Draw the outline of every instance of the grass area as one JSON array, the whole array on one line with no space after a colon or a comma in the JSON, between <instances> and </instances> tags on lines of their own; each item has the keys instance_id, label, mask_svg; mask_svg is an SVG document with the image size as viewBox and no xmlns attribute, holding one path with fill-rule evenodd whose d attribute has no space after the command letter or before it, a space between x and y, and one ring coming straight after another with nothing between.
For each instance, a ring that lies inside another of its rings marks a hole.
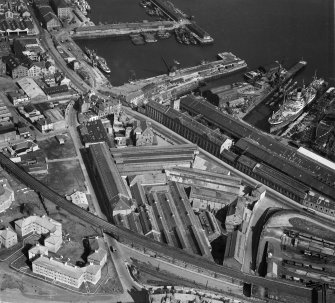
<instances>
[{"instance_id":1,"label":"grass area","mask_svg":"<svg viewBox=\"0 0 335 303\"><path fill-rule=\"evenodd\" d=\"M75 242L82 243L82 238L89 236L100 236L100 231L96 228L84 222L80 219L62 210L53 213L50 213L50 217L59 222L62 223L63 235L69 234L70 239ZM83 246L82 251L83 253Z\"/></svg>"},{"instance_id":2,"label":"grass area","mask_svg":"<svg viewBox=\"0 0 335 303\"><path fill-rule=\"evenodd\" d=\"M57 251L57 255L62 255L64 260L68 260L69 259L70 264L76 265L76 262L79 261L83 262L82 258L81 257L84 252L84 248L81 242L69 241L63 241L61 248Z\"/></svg>"},{"instance_id":3,"label":"grass area","mask_svg":"<svg viewBox=\"0 0 335 303\"><path fill-rule=\"evenodd\" d=\"M0 276L1 283L0 290L1 291L3 291L7 289L19 289L20 287L15 278L14 278L10 275L6 273L5 273Z\"/></svg>"},{"instance_id":4,"label":"grass area","mask_svg":"<svg viewBox=\"0 0 335 303\"><path fill-rule=\"evenodd\" d=\"M55 137L54 137L38 142L39 147L44 151L48 159L50 160L66 158L75 157L76 153L74 145L71 137L68 133L64 135L66 138L64 145L60 145Z\"/></svg>"},{"instance_id":5,"label":"grass area","mask_svg":"<svg viewBox=\"0 0 335 303\"><path fill-rule=\"evenodd\" d=\"M61 195L68 195L78 190L81 191L86 191L85 180L78 160L71 160L67 161L48 163L48 169L49 173L41 179L41 183L42 182L57 192Z\"/></svg>"},{"instance_id":6,"label":"grass area","mask_svg":"<svg viewBox=\"0 0 335 303\"><path fill-rule=\"evenodd\" d=\"M14 91L18 90L18 86L17 86L15 81L11 78L8 76L1 76L0 79L0 90L6 92L16 90Z\"/></svg>"},{"instance_id":7,"label":"grass area","mask_svg":"<svg viewBox=\"0 0 335 303\"><path fill-rule=\"evenodd\" d=\"M291 218L289 219L289 223L293 225L293 229L299 232L307 233L313 236L317 237L334 242L335 236L335 232L332 231L326 228L307 220L295 217L296 218Z\"/></svg>"},{"instance_id":8,"label":"grass area","mask_svg":"<svg viewBox=\"0 0 335 303\"><path fill-rule=\"evenodd\" d=\"M100 294L108 294L106 293L115 294L120 294L123 292L123 288L111 257L108 254L107 262L105 266L104 266L102 270L102 274L101 283L99 288L97 291L97 295ZM89 284L90 289L91 289L93 285Z\"/></svg>"}]
</instances>

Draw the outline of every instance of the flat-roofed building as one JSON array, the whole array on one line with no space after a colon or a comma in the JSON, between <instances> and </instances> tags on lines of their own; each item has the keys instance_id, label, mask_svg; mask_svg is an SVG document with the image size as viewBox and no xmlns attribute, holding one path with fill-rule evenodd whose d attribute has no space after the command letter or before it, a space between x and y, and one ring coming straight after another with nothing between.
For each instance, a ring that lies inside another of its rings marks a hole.
<instances>
[{"instance_id":1,"label":"flat-roofed building","mask_svg":"<svg viewBox=\"0 0 335 303\"><path fill-rule=\"evenodd\" d=\"M41 89L33 79L26 77L27 78L23 78L17 81L17 83L22 89L25 93L30 99L45 98L46 100L46 96L42 89Z\"/></svg>"},{"instance_id":2,"label":"flat-roofed building","mask_svg":"<svg viewBox=\"0 0 335 303\"><path fill-rule=\"evenodd\" d=\"M62 20L65 19L69 19L71 15L71 7L63 0L52 0L51 3L51 5L56 13L57 13L58 18Z\"/></svg>"},{"instance_id":3,"label":"flat-roofed building","mask_svg":"<svg viewBox=\"0 0 335 303\"><path fill-rule=\"evenodd\" d=\"M13 246L18 243L17 238L17 234L10 228L8 227L0 231L0 246L4 246L5 248L9 248Z\"/></svg>"},{"instance_id":4,"label":"flat-roofed building","mask_svg":"<svg viewBox=\"0 0 335 303\"><path fill-rule=\"evenodd\" d=\"M70 196L71 198L72 203L73 203L82 208L87 209L88 209L88 205L89 206L86 194L83 192L77 191Z\"/></svg>"},{"instance_id":5,"label":"flat-roofed building","mask_svg":"<svg viewBox=\"0 0 335 303\"><path fill-rule=\"evenodd\" d=\"M26 104L29 102L29 99L27 95L23 93L14 91L12 92L8 92L7 94L8 98L13 104L15 106Z\"/></svg>"},{"instance_id":6,"label":"flat-roofed building","mask_svg":"<svg viewBox=\"0 0 335 303\"><path fill-rule=\"evenodd\" d=\"M65 118L61 112L59 108L53 108L45 111L43 113L47 120L49 119L53 125L53 130L55 131L62 130L66 128L66 123Z\"/></svg>"},{"instance_id":7,"label":"flat-roofed building","mask_svg":"<svg viewBox=\"0 0 335 303\"><path fill-rule=\"evenodd\" d=\"M87 257L87 261L96 265L103 267L105 263L106 265L107 259L107 253L105 245L103 238L96 237L95 239L90 240L90 247L92 251L94 252Z\"/></svg>"},{"instance_id":8,"label":"flat-roofed building","mask_svg":"<svg viewBox=\"0 0 335 303\"><path fill-rule=\"evenodd\" d=\"M48 249L50 251L56 253L60 247L62 243L62 224L46 216L39 217L39 216L34 215L26 218L15 221L15 229L18 234L23 237L31 233L34 233L42 235L48 235L44 240L44 244Z\"/></svg>"},{"instance_id":9,"label":"flat-roofed building","mask_svg":"<svg viewBox=\"0 0 335 303\"><path fill-rule=\"evenodd\" d=\"M65 262L65 263L44 255L39 256L39 257L32 261L32 269L34 273L38 274L58 282L77 288L79 288L83 282L89 282L95 284L100 280L101 276L101 267L97 265L90 264L84 267L80 267L74 266Z\"/></svg>"}]
</instances>

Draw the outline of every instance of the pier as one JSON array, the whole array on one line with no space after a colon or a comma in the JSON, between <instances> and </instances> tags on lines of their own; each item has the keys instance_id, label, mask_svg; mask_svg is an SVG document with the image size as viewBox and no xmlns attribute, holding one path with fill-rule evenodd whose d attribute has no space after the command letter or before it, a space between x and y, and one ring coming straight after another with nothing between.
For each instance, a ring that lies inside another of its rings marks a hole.
<instances>
[{"instance_id":1,"label":"pier","mask_svg":"<svg viewBox=\"0 0 335 303\"><path fill-rule=\"evenodd\" d=\"M171 31L175 29L185 25L185 22L165 21L156 21L150 22L145 21L141 22L127 23L109 24L90 26L85 26L76 28L71 34L72 38L77 39L81 39L105 37L115 37L127 35L135 33L150 32L167 31Z\"/></svg>"},{"instance_id":2,"label":"pier","mask_svg":"<svg viewBox=\"0 0 335 303\"><path fill-rule=\"evenodd\" d=\"M169 19L177 22L186 24L186 27L190 30L193 35L198 41L201 44L206 44L213 43L214 39L203 29L193 21L190 21L188 16L173 5L170 1L160 0L150 0L151 3L162 11Z\"/></svg>"}]
</instances>

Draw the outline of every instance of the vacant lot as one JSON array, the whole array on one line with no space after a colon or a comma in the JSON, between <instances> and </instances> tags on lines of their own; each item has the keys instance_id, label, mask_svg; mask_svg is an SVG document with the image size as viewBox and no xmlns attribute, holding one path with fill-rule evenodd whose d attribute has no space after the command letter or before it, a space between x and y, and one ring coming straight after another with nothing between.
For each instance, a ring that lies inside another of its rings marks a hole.
<instances>
[{"instance_id":1,"label":"vacant lot","mask_svg":"<svg viewBox=\"0 0 335 303\"><path fill-rule=\"evenodd\" d=\"M44 151L48 159L52 160L56 159L60 159L74 157L76 156L76 152L74 147L73 142L69 134L64 134L65 139L65 143L63 145L59 144L56 138L54 137L38 142L39 147Z\"/></svg>"},{"instance_id":2,"label":"vacant lot","mask_svg":"<svg viewBox=\"0 0 335 303\"><path fill-rule=\"evenodd\" d=\"M67 235L73 241L80 243L82 243L82 239L85 237L96 236L100 236L100 230L92 226L78 218L70 214L63 210L58 211L50 214L50 217L59 222L62 223L63 235Z\"/></svg>"},{"instance_id":3,"label":"vacant lot","mask_svg":"<svg viewBox=\"0 0 335 303\"><path fill-rule=\"evenodd\" d=\"M42 182L54 190L61 195L68 195L78 190L81 191L86 191L85 184L85 180L78 160L71 160L69 161L65 161L48 163L48 174L41 179Z\"/></svg>"}]
</instances>

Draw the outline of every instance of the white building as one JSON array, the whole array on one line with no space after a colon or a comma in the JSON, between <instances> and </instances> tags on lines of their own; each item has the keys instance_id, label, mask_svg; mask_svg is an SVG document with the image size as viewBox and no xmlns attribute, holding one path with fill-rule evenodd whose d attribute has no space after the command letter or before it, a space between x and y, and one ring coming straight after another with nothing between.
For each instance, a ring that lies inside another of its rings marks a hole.
<instances>
[{"instance_id":1,"label":"white building","mask_svg":"<svg viewBox=\"0 0 335 303\"><path fill-rule=\"evenodd\" d=\"M82 208L87 209L88 207L88 201L85 193L78 191L77 191L70 196L73 203Z\"/></svg>"},{"instance_id":2,"label":"white building","mask_svg":"<svg viewBox=\"0 0 335 303\"><path fill-rule=\"evenodd\" d=\"M14 192L10 186L7 180L8 179L0 179L0 213L3 212L9 208L14 200Z\"/></svg>"},{"instance_id":3,"label":"white building","mask_svg":"<svg viewBox=\"0 0 335 303\"><path fill-rule=\"evenodd\" d=\"M60 247L62 243L62 224L46 216L39 217L39 216L34 215L29 217L15 221L15 229L17 233L23 237L31 233L36 233L42 235L47 235L44 241L44 246L46 246L49 251L56 253Z\"/></svg>"},{"instance_id":4,"label":"white building","mask_svg":"<svg viewBox=\"0 0 335 303\"><path fill-rule=\"evenodd\" d=\"M43 255L42 255L35 259L32 263L32 268L33 272L40 275L76 288L79 288L83 282L89 282L93 284L97 283L101 277L101 267L97 265L91 264L87 266L82 268L65 263Z\"/></svg>"},{"instance_id":5,"label":"white building","mask_svg":"<svg viewBox=\"0 0 335 303\"><path fill-rule=\"evenodd\" d=\"M5 248L9 248L17 244L17 235L11 228L7 228L3 230L0 230L0 247L2 244Z\"/></svg>"},{"instance_id":6,"label":"white building","mask_svg":"<svg viewBox=\"0 0 335 303\"><path fill-rule=\"evenodd\" d=\"M107 262L107 253L103 239L101 238L96 237L96 238L94 241L98 248L94 250L94 253L93 253L87 257L87 261L90 263L103 267L106 262Z\"/></svg>"}]
</instances>

